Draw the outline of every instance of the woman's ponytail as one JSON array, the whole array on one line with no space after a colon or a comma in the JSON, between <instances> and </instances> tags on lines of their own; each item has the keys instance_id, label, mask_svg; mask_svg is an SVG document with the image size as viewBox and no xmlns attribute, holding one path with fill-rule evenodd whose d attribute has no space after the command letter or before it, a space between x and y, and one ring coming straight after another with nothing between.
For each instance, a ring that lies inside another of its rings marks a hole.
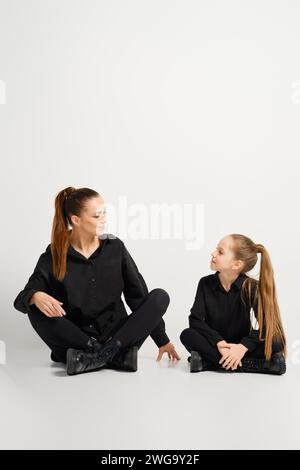
<instances>
[{"instance_id":1,"label":"woman's ponytail","mask_svg":"<svg viewBox=\"0 0 300 470\"><path fill-rule=\"evenodd\" d=\"M82 188L76 189L73 187L67 187L58 193L55 198L55 212L53 220L51 236L51 249L53 268L53 274L56 279L60 281L64 279L66 272L67 258L67 254L69 246L70 232L72 228L71 216L75 215L79 217L88 199L98 197L99 193L89 188Z\"/></svg>"},{"instance_id":2,"label":"woman's ponytail","mask_svg":"<svg viewBox=\"0 0 300 470\"><path fill-rule=\"evenodd\" d=\"M52 228L51 239L51 250L53 265L53 276L60 281L62 281L65 275L66 269L66 257L69 244L69 226L70 222L68 219L66 211L66 201L69 195L76 190L74 187L68 187L58 193L55 199L55 211Z\"/></svg>"}]
</instances>

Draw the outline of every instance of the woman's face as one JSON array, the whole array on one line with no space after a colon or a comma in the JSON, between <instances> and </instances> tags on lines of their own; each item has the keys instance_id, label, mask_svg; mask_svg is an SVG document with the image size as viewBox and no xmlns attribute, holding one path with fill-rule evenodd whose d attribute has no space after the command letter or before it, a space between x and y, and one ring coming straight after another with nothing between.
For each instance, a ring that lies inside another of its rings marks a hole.
<instances>
[{"instance_id":1,"label":"woman's face","mask_svg":"<svg viewBox=\"0 0 300 470\"><path fill-rule=\"evenodd\" d=\"M225 236L219 243L216 248L211 254L212 257L210 265L211 269L216 271L223 272L236 272L240 270L242 266L241 261L235 259L234 253L232 249L234 241L230 236Z\"/></svg>"},{"instance_id":2,"label":"woman's face","mask_svg":"<svg viewBox=\"0 0 300 470\"><path fill-rule=\"evenodd\" d=\"M99 196L88 200L85 207L82 211L79 217L73 215L71 218L74 229L79 231L82 234L94 236L99 236L104 233L106 221L106 210L105 203L101 196Z\"/></svg>"}]
</instances>

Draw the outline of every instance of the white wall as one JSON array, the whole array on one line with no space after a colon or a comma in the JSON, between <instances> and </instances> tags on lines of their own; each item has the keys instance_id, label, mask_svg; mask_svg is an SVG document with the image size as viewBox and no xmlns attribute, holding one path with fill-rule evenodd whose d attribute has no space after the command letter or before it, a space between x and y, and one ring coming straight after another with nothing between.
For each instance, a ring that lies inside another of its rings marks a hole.
<instances>
[{"instance_id":1,"label":"white wall","mask_svg":"<svg viewBox=\"0 0 300 470\"><path fill-rule=\"evenodd\" d=\"M243 233L269 248L275 268L280 303L290 345L300 337L299 300L299 181L300 61L299 1L112 0L108 1L41 0L0 0L0 73L2 102L0 106L1 202L1 294L0 339L7 343L7 354L15 341L38 341L23 315L13 309L12 302L29 277L40 254L49 243L55 194L65 186L90 187L100 192L108 202L116 203L120 195L127 196L129 203L201 203L205 209L205 243L199 251L186 250L184 240L126 240L127 244L150 288L160 286L170 291L171 303L165 318L173 341L179 345L178 334L185 327L199 277L209 273L210 251L224 234L234 232Z\"/></svg>"}]
</instances>

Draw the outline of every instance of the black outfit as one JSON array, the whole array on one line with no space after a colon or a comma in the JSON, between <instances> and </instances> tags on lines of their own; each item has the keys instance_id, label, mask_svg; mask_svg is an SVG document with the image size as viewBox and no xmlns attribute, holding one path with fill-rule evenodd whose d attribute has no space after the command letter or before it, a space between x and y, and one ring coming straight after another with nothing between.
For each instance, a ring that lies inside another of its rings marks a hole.
<instances>
[{"instance_id":1,"label":"black outfit","mask_svg":"<svg viewBox=\"0 0 300 470\"><path fill-rule=\"evenodd\" d=\"M104 343L111 337L119 339L124 347L136 346L140 347L149 334L159 348L168 343L169 339L165 331L165 324L162 318L169 304L169 297L166 291L158 288L148 292L147 286L134 261L123 243L119 238L107 233L99 237L102 241L97 248L88 259L69 245L67 255L67 267L66 274L62 282L55 279L52 273L52 259L50 243L41 255L32 274L23 290L19 293L14 302L14 307L23 313L27 313L32 326L58 359L66 363L66 353L68 348L85 349L91 336ZM30 298L37 291L45 292L63 303L62 307L66 313L66 317L46 317L34 304L29 305ZM128 315L121 297L122 293L132 313Z\"/></svg>"},{"instance_id":2,"label":"black outfit","mask_svg":"<svg viewBox=\"0 0 300 470\"><path fill-rule=\"evenodd\" d=\"M264 341L259 341L259 336L260 330L251 328L250 312L252 304L255 317L257 317L257 303L253 303L257 284L253 283L251 289L251 304L246 292L245 300L245 304L241 297L241 291L242 285L247 276L246 274L240 274L237 279L233 282L228 293L223 287L219 278L219 272L201 278L198 284L195 300L190 312L189 319L189 327L182 332L180 337L181 341L188 351L196 350L206 359L213 364L218 364L221 357L216 345L220 341L224 340L229 343L243 344L248 350L244 356L259 357L264 357ZM273 345L273 352L278 352L282 350L282 345L275 343ZM263 327L263 336L265 332Z\"/></svg>"}]
</instances>

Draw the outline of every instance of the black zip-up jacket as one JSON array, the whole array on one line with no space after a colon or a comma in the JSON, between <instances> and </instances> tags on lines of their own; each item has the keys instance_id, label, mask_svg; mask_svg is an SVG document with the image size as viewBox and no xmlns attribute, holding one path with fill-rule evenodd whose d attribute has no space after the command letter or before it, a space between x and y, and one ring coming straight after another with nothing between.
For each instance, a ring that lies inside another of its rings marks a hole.
<instances>
[{"instance_id":1,"label":"black zip-up jacket","mask_svg":"<svg viewBox=\"0 0 300 470\"><path fill-rule=\"evenodd\" d=\"M129 308L134 311L138 308L148 293L148 288L133 259L129 253L123 241L111 234L100 235L101 243L88 259L69 245L67 255L67 267L65 279L61 282L54 278L52 271L52 258L50 244L40 256L33 272L23 290L19 293L14 301L14 307L24 313L32 312L36 305L29 305L30 298L37 291L45 292L63 303L62 307L65 311L67 317L79 326L83 326L95 322L101 338L109 337L109 331L114 328L119 319L128 315L121 297L122 293ZM168 344L169 339L166 333L164 320L162 319L150 335L158 347Z\"/></svg>"}]
</instances>

